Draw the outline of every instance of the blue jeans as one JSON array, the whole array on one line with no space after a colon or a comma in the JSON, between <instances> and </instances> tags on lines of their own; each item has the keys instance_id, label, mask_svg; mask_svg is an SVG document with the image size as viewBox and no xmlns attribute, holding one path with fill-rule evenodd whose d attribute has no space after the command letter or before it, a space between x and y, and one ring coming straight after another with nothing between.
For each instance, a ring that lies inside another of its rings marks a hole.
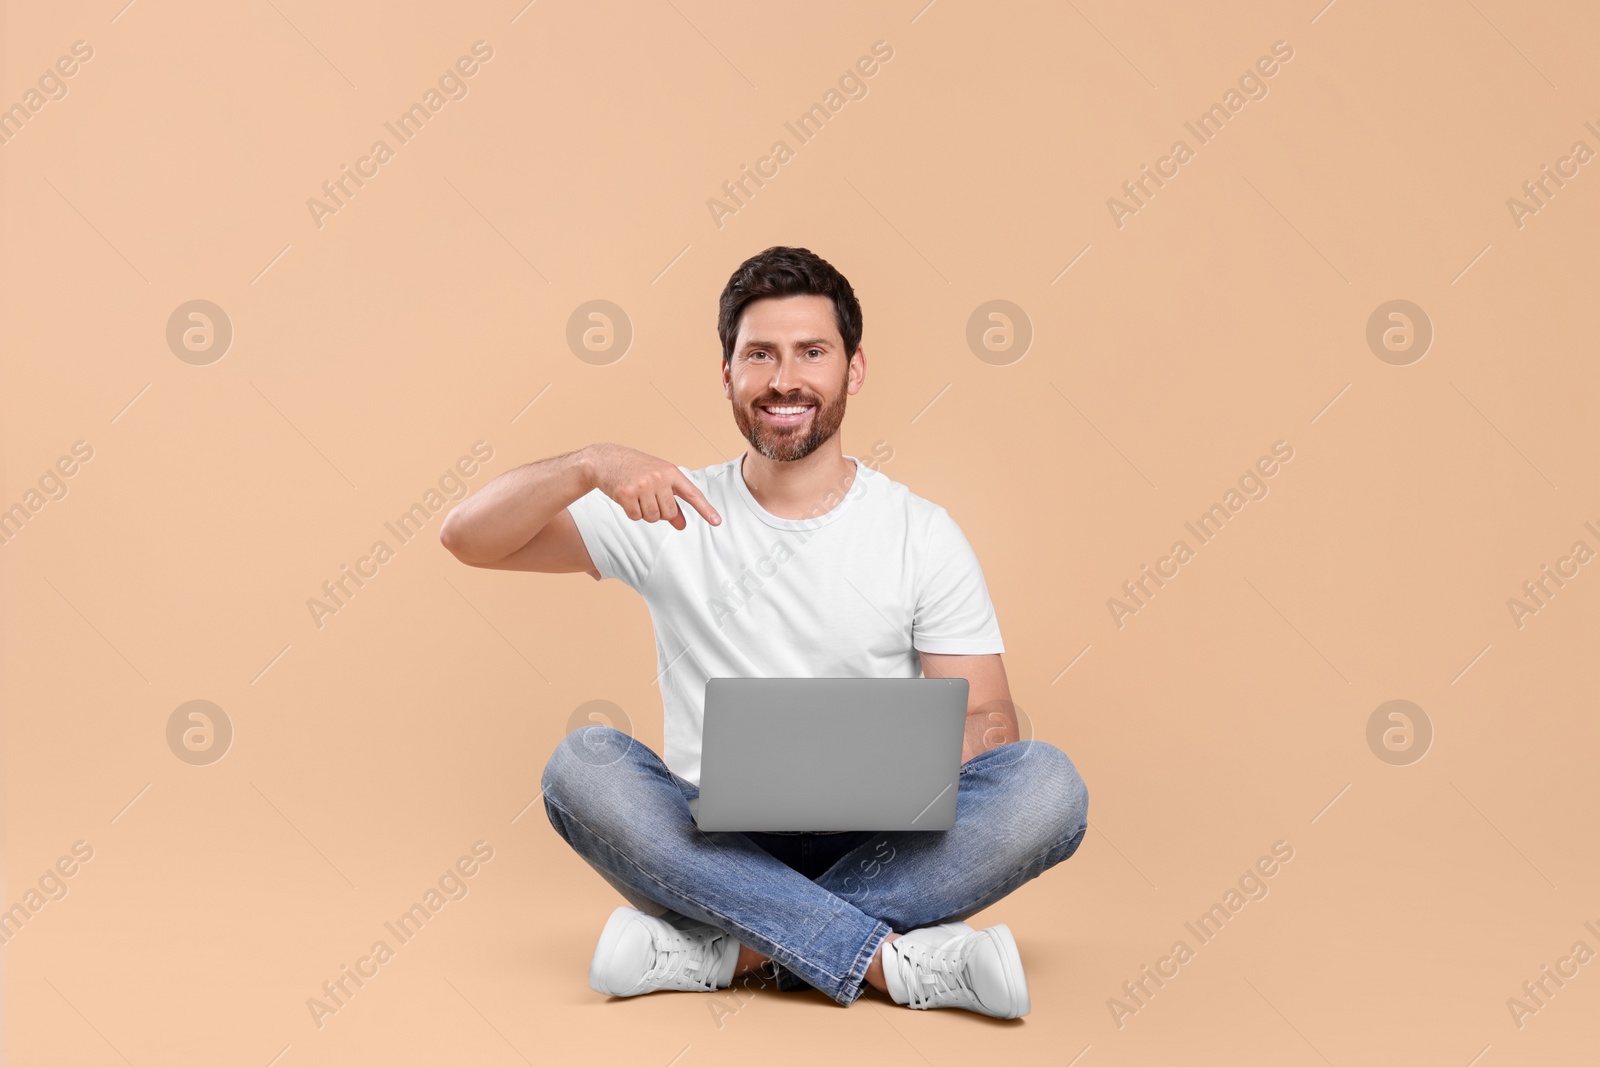
<instances>
[{"instance_id":1,"label":"blue jeans","mask_svg":"<svg viewBox=\"0 0 1600 1067\"><path fill-rule=\"evenodd\" d=\"M667 919L683 916L715 926L774 962L780 989L816 988L843 1006L860 997L867 968L886 935L966 919L1075 853L1087 829L1087 790L1076 768L1062 750L1038 740L1012 742L973 756L960 767L955 827L947 831L900 831L791 835L699 831L686 804L699 788L671 771L652 749L612 727L593 725L577 729L560 741L542 775L546 812L555 830L635 908Z\"/></svg>"}]
</instances>

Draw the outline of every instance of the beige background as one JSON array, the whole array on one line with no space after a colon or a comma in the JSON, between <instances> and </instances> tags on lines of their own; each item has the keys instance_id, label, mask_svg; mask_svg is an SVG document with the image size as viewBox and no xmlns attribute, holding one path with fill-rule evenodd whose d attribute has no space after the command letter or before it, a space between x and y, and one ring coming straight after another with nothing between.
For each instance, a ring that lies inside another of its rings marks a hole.
<instances>
[{"instance_id":1,"label":"beige background","mask_svg":"<svg viewBox=\"0 0 1600 1067\"><path fill-rule=\"evenodd\" d=\"M1582 141L1600 151L1599 13L1585 3L975 4L487 3L388 5L99 1L7 6L2 91L9 107L80 39L94 54L5 146L6 508L79 441L94 454L0 551L6 598L6 907L82 840L94 853L3 951L11 1061L21 1065L830 1062L959 1064L990 1053L1033 1064L1575 1064L1595 1061L1600 963L1590 962L1519 1028L1506 1002L1581 942L1600 953L1595 701L1600 578L1592 561L1519 627L1506 603L1580 541L1600 551L1593 309L1600 163L1590 162L1519 228L1506 201ZM1071 754L1091 787L1091 828L1078 854L977 918L1011 925L1027 966L1034 1012L1021 1022L762 991L720 1020L703 994L605 1001L584 980L595 937L618 898L557 836L534 800L543 763L585 701L611 700L659 751L660 709L647 609L620 583L466 569L427 535L400 546L384 530L480 440L494 456L469 482L596 440L620 441L697 468L743 449L720 389L714 301L736 264L772 243L809 246L846 273L864 304L869 376L844 425L847 454L893 446L883 472L950 510L979 554L1000 617L1013 692L1035 733ZM451 903L319 1030L305 1004L480 839L495 853ZM1253 502L1120 629L1106 605L1279 440L1295 451ZM1109 1005L1279 840L1295 850L1269 887L1119 1028ZM480 39L494 57L320 229L306 205ZM173 709L200 698L223 708L235 735L220 762L189 765L166 742ZM1435 334L1423 358L1394 366L1367 346L1368 317L1396 298L1421 306ZM168 317L196 298L222 307L235 335L221 359L194 366L167 346ZM1434 732L1423 759L1395 766L1368 747L1368 718L1397 698L1419 706ZM634 331L629 350L580 360L565 340L573 310L600 298L622 307ZM895 53L809 144L785 130L881 39ZM1279 40L1294 53L1208 145L1185 130ZM965 340L970 315L996 298L1023 309L1033 343L981 360ZM305 603L382 537L395 557L318 629ZM1182 137L1195 156L1119 229L1106 202ZM794 158L719 228L706 202L781 138Z\"/></svg>"}]
</instances>

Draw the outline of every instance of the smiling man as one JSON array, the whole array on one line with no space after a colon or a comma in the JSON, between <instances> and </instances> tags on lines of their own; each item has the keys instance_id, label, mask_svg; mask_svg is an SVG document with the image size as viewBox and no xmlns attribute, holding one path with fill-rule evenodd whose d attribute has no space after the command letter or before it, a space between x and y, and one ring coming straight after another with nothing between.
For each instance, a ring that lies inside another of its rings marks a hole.
<instances>
[{"instance_id":1,"label":"smiling man","mask_svg":"<svg viewBox=\"0 0 1600 1067\"><path fill-rule=\"evenodd\" d=\"M622 581L645 597L654 624L664 710L664 756L610 726L582 727L561 740L543 771L543 798L554 830L632 905L612 912L589 967L591 988L615 996L724 988L759 968L785 990L813 987L846 1006L870 985L910 1008L956 1007L1006 1019L1025 1015L1031 1007L1020 955L1008 926L975 930L963 921L1075 853L1087 828L1087 790L1070 758L1048 742L1021 738L1004 668L1000 630L978 560L950 513L841 449L846 404L867 378L860 305L847 279L808 249L776 246L740 264L721 295L722 388L749 449L730 461L692 470L625 446L600 443L508 471L453 508L441 529L442 542L461 562L488 568L587 574ZM948 832L708 833L698 830L686 802L698 796L705 683L713 677L919 677L967 678L969 698L956 823Z\"/></svg>"}]
</instances>

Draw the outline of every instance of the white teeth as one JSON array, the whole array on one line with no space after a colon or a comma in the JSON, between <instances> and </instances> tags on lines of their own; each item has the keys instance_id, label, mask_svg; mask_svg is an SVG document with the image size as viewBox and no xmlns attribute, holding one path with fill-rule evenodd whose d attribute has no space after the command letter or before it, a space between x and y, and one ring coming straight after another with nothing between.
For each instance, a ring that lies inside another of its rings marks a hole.
<instances>
[{"instance_id":1,"label":"white teeth","mask_svg":"<svg viewBox=\"0 0 1600 1067\"><path fill-rule=\"evenodd\" d=\"M809 410L810 406L787 407L764 407L764 410L774 414L782 415L802 413Z\"/></svg>"}]
</instances>

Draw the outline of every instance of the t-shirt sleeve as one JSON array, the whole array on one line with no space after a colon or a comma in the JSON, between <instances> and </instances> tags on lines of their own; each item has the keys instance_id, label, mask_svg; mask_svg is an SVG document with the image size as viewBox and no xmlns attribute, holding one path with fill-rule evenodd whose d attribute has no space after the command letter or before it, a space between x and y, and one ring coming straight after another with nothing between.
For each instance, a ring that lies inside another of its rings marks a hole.
<instances>
[{"instance_id":1,"label":"t-shirt sleeve","mask_svg":"<svg viewBox=\"0 0 1600 1067\"><path fill-rule=\"evenodd\" d=\"M650 578L653 565L663 543L664 536L678 532L667 521L650 522L632 519L615 500L596 487L569 505L568 509L601 579L614 578L641 592Z\"/></svg>"},{"instance_id":2,"label":"t-shirt sleeve","mask_svg":"<svg viewBox=\"0 0 1600 1067\"><path fill-rule=\"evenodd\" d=\"M1005 652L998 622L978 559L957 523L943 507L936 509L929 527L923 557L918 568L919 578L913 625L913 646L920 651L938 654L980 655Z\"/></svg>"}]
</instances>

